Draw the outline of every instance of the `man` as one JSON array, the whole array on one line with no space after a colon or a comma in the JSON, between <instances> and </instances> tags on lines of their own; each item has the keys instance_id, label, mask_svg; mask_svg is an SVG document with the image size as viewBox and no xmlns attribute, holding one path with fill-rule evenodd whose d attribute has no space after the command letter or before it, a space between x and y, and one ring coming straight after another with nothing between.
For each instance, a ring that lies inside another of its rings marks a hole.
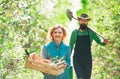
<instances>
[{"instance_id":1,"label":"man","mask_svg":"<svg viewBox=\"0 0 120 79\"><path fill-rule=\"evenodd\" d=\"M80 79L90 79L91 77L92 66L92 62L91 47L92 41L95 40L98 44L102 45L106 45L108 42L108 40L107 39L103 39L103 42L97 34L90 29L88 27L88 21L92 19L88 18L88 15L86 14L81 14L81 16L77 18L80 26L79 29L76 29L72 32L70 40L71 51L73 50L73 47L74 48L74 52L73 57L73 64L77 78ZM74 46L75 46L75 49L74 47Z\"/></svg>"}]
</instances>

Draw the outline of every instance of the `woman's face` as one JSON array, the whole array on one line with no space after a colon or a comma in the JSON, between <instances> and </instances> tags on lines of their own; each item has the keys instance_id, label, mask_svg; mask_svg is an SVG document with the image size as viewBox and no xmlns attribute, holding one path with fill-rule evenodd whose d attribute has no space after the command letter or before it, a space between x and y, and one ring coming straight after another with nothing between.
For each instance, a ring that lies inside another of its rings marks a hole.
<instances>
[{"instance_id":1,"label":"woman's face","mask_svg":"<svg viewBox=\"0 0 120 79\"><path fill-rule=\"evenodd\" d=\"M62 40L63 36L63 32L61 28L58 28L54 30L52 36L55 42L56 40L57 42Z\"/></svg>"}]
</instances>

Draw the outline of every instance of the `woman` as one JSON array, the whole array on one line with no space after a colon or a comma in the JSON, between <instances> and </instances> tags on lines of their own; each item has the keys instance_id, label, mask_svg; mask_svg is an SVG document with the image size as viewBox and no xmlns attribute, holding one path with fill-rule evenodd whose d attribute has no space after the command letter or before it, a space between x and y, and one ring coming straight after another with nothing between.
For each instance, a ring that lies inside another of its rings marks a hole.
<instances>
[{"instance_id":1,"label":"woman","mask_svg":"<svg viewBox=\"0 0 120 79\"><path fill-rule=\"evenodd\" d=\"M55 58L57 56L61 57L59 58L65 57L66 66L65 64L64 68L66 68L70 66L70 60L71 52L69 51L71 51L70 47L66 45L63 41L66 36L66 30L60 25L58 25L53 27L50 29L49 37L50 35L51 41L52 42L50 42L44 46L42 52L42 56L47 59L52 58L50 57ZM44 79L68 79L67 75L67 71L65 69L64 73L61 74L57 76L52 75L48 74L44 74Z\"/></svg>"}]
</instances>

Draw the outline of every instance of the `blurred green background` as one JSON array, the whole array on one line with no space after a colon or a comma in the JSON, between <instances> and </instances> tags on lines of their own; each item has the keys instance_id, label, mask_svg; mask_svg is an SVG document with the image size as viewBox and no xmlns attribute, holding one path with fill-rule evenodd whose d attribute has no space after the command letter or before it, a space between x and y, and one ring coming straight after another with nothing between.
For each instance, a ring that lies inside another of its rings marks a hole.
<instances>
[{"instance_id":1,"label":"blurred green background","mask_svg":"<svg viewBox=\"0 0 120 79\"><path fill-rule=\"evenodd\" d=\"M79 27L74 27L77 23L73 22L74 20L70 21L66 15L66 11L68 8L72 10L74 14L75 17L80 16L81 13L86 13L93 19L89 22L89 26L102 35L110 40L110 43L104 47L101 46L93 42L92 49L93 60L93 64L92 79L120 79L120 0L0 0L0 78L3 79L43 79L43 76L41 72L36 71L25 68L25 64L26 58L25 52L22 48L27 48L30 54L31 53L37 53L39 56L43 45L49 41L45 40L47 39L47 33L50 27L56 24L63 24L67 29L69 34L66 42L68 43L69 41L69 35L71 34L71 30L70 28L74 29ZM75 74L74 75L74 79L76 79Z\"/></svg>"}]
</instances>

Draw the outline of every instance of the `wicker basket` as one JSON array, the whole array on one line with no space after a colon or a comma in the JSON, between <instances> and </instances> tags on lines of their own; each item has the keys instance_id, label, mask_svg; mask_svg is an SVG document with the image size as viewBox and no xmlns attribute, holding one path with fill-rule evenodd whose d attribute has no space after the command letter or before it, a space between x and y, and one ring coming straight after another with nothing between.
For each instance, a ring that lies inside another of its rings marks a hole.
<instances>
[{"instance_id":1,"label":"wicker basket","mask_svg":"<svg viewBox=\"0 0 120 79\"><path fill-rule=\"evenodd\" d=\"M44 73L50 74L56 76L62 74L64 71L63 64L59 64L58 66L50 66L51 61L47 59L40 57L33 58L29 57L28 58L26 62L25 67L29 68L30 69L36 70Z\"/></svg>"}]
</instances>

